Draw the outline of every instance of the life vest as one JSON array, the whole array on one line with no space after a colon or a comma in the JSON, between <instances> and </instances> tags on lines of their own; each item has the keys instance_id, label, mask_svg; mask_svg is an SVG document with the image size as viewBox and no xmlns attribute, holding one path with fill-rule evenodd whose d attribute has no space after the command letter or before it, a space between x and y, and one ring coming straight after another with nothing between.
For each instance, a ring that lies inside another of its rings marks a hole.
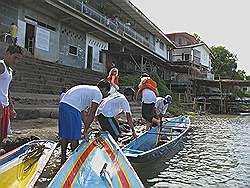
<instances>
[{"instance_id":1,"label":"life vest","mask_svg":"<svg viewBox=\"0 0 250 188\"><path fill-rule=\"evenodd\" d=\"M151 90L157 94L157 83L150 78L148 77L149 78L145 78L145 80L141 83L143 84L139 85L139 90L138 88L137 94L140 94L145 88L146 90L146 88Z\"/></svg>"},{"instance_id":2,"label":"life vest","mask_svg":"<svg viewBox=\"0 0 250 188\"><path fill-rule=\"evenodd\" d=\"M119 76L115 76L114 82L118 87L119 83ZM107 79L108 82L111 83L112 77L113 76L108 76Z\"/></svg>"}]
</instances>

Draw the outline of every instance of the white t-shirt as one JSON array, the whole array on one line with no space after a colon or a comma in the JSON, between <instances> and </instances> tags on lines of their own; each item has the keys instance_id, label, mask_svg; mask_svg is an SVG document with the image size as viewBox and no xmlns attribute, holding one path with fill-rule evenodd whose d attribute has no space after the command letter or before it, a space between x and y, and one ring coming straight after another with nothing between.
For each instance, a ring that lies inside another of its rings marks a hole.
<instances>
[{"instance_id":1,"label":"white t-shirt","mask_svg":"<svg viewBox=\"0 0 250 188\"><path fill-rule=\"evenodd\" d=\"M156 103L156 96L154 92L152 90L148 89L144 89L142 92L142 102L148 104L152 103Z\"/></svg>"},{"instance_id":2,"label":"white t-shirt","mask_svg":"<svg viewBox=\"0 0 250 188\"><path fill-rule=\"evenodd\" d=\"M124 95L118 92L117 92L113 94L103 99L103 100L99 106L97 110L96 116L97 115L102 114L106 117L114 117L121 113L122 112L126 113L127 112L131 113L129 102L127 100Z\"/></svg>"},{"instance_id":3,"label":"white t-shirt","mask_svg":"<svg viewBox=\"0 0 250 188\"><path fill-rule=\"evenodd\" d=\"M12 79L12 70L13 69L9 68L10 70L9 72L3 60L0 60L0 64L3 64L5 70L4 71L1 75L0 73L0 103L5 107L9 105L8 92L10 83Z\"/></svg>"},{"instance_id":4,"label":"white t-shirt","mask_svg":"<svg viewBox=\"0 0 250 188\"><path fill-rule=\"evenodd\" d=\"M73 107L82 112L83 111L84 111L90 107L92 102L94 102L98 104L101 102L102 98L103 97L101 92L97 86L81 85L77 85L79 86L76 86L67 91L61 100L60 103L62 102L67 104Z\"/></svg>"},{"instance_id":5,"label":"white t-shirt","mask_svg":"<svg viewBox=\"0 0 250 188\"><path fill-rule=\"evenodd\" d=\"M168 104L163 105L165 104L164 103L165 99L162 97L158 97L157 96L155 105L156 113L157 115L161 115L160 114L164 115L166 112L168 108Z\"/></svg>"}]
</instances>

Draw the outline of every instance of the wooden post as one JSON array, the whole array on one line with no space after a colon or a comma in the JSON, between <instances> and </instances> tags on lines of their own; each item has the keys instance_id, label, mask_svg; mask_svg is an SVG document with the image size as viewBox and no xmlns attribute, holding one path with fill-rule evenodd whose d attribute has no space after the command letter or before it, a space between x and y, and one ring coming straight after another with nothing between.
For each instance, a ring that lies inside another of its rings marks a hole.
<instances>
[{"instance_id":1,"label":"wooden post","mask_svg":"<svg viewBox=\"0 0 250 188\"><path fill-rule=\"evenodd\" d=\"M144 62L143 64L144 59L142 55L141 58L141 75L144 71Z\"/></svg>"},{"instance_id":2,"label":"wooden post","mask_svg":"<svg viewBox=\"0 0 250 188\"><path fill-rule=\"evenodd\" d=\"M193 105L193 111L195 111L196 105L196 98L194 96Z\"/></svg>"},{"instance_id":3,"label":"wooden post","mask_svg":"<svg viewBox=\"0 0 250 188\"><path fill-rule=\"evenodd\" d=\"M205 96L204 105L204 112L206 112L206 105L207 101Z\"/></svg>"},{"instance_id":4,"label":"wooden post","mask_svg":"<svg viewBox=\"0 0 250 188\"><path fill-rule=\"evenodd\" d=\"M220 76L219 74L219 85L221 93L220 94L220 107L219 112L222 113L223 111L222 112L223 107L222 94L222 86Z\"/></svg>"}]
</instances>

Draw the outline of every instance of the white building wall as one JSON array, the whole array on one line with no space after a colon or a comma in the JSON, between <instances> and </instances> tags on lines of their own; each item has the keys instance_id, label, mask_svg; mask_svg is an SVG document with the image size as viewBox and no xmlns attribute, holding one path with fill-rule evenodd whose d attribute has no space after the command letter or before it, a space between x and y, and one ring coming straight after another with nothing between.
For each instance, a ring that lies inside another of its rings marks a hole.
<instances>
[{"instance_id":1,"label":"white building wall","mask_svg":"<svg viewBox=\"0 0 250 188\"><path fill-rule=\"evenodd\" d=\"M155 52L159 55L165 59L168 59L167 53L167 49L166 46L164 42L162 42L163 44L163 48L160 47L161 42L158 38L155 43Z\"/></svg>"},{"instance_id":2,"label":"white building wall","mask_svg":"<svg viewBox=\"0 0 250 188\"><path fill-rule=\"evenodd\" d=\"M92 61L92 70L104 73L106 72L106 58L105 61L102 63L100 63L99 56L101 51L104 50L108 50L108 43L91 35L87 34L86 37L86 49L85 64L85 68L87 68L87 62L88 46L91 46L93 48Z\"/></svg>"},{"instance_id":3,"label":"white building wall","mask_svg":"<svg viewBox=\"0 0 250 188\"><path fill-rule=\"evenodd\" d=\"M211 65L209 56L209 52L205 46L204 45L202 46L198 46L193 49L195 49L199 51L200 51L200 61L201 65L203 65L207 67L208 67L209 70L211 70Z\"/></svg>"}]
</instances>

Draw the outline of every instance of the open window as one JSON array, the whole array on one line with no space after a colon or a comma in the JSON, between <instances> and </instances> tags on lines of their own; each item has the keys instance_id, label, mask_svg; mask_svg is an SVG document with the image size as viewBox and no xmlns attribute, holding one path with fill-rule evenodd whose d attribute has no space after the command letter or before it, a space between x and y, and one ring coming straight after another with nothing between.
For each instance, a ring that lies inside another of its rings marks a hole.
<instances>
[{"instance_id":1,"label":"open window","mask_svg":"<svg viewBox=\"0 0 250 188\"><path fill-rule=\"evenodd\" d=\"M78 48L76 46L70 45L69 48L69 54L74 56L78 56Z\"/></svg>"}]
</instances>

